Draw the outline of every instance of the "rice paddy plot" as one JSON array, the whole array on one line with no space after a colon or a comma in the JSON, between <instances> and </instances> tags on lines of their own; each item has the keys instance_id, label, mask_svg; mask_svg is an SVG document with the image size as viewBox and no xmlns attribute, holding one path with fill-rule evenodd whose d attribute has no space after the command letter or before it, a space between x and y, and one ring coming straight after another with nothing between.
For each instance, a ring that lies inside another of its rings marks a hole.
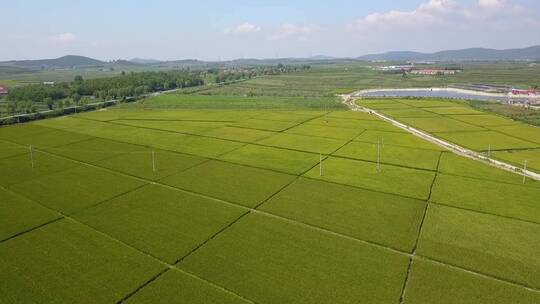
<instances>
[{"instance_id":1,"label":"rice paddy plot","mask_svg":"<svg viewBox=\"0 0 540 304\"><path fill-rule=\"evenodd\" d=\"M378 171L376 163L338 158L334 157L330 157L323 162L322 169L323 173L321 177L319 167L314 168L305 174L306 177L353 186L359 187L371 190L400 195L423 200L427 199L429 195L431 186L435 173L427 171L400 167L389 165L381 164Z\"/></svg>"},{"instance_id":2,"label":"rice paddy plot","mask_svg":"<svg viewBox=\"0 0 540 304\"><path fill-rule=\"evenodd\" d=\"M369 143L354 141L349 143L334 153L333 156L338 156L368 161L377 162L415 168L431 170L436 170L439 157L441 152L433 150L419 149L389 145L378 143Z\"/></svg>"},{"instance_id":3,"label":"rice paddy plot","mask_svg":"<svg viewBox=\"0 0 540 304\"><path fill-rule=\"evenodd\" d=\"M238 165L217 161L210 161L177 174L166 178L160 181L165 184L235 203L250 207L254 207L261 203L275 193L294 180L295 176L254 168Z\"/></svg>"},{"instance_id":4,"label":"rice paddy plot","mask_svg":"<svg viewBox=\"0 0 540 304\"><path fill-rule=\"evenodd\" d=\"M15 141L15 140L27 137L34 137L42 133L48 132L55 129L47 128L33 124L20 124L12 126L4 127L0 127L0 139L8 141Z\"/></svg>"},{"instance_id":5,"label":"rice paddy plot","mask_svg":"<svg viewBox=\"0 0 540 304\"><path fill-rule=\"evenodd\" d=\"M408 109L389 110L385 110L379 111L386 115L391 117L398 118L413 118L434 117L439 117L439 115L419 108L406 108Z\"/></svg>"},{"instance_id":6,"label":"rice paddy plot","mask_svg":"<svg viewBox=\"0 0 540 304\"><path fill-rule=\"evenodd\" d=\"M226 123L220 122L212 122L190 121L175 121L153 120L117 120L113 123L131 126L141 128L156 129L161 130L181 133L188 134L200 134L210 129L222 127Z\"/></svg>"},{"instance_id":7,"label":"rice paddy plot","mask_svg":"<svg viewBox=\"0 0 540 304\"><path fill-rule=\"evenodd\" d=\"M124 138L124 141L132 143L160 149L196 155L204 157L215 157L219 155L235 149L242 146L242 143L225 140L196 136L186 135L155 130L144 129L140 129L135 135Z\"/></svg>"},{"instance_id":8,"label":"rice paddy plot","mask_svg":"<svg viewBox=\"0 0 540 304\"><path fill-rule=\"evenodd\" d=\"M286 131L285 134L295 134L307 136L312 136L330 138L337 139L350 140L355 138L365 130L352 129L348 128L333 127L321 125L307 124L302 124Z\"/></svg>"},{"instance_id":9,"label":"rice paddy plot","mask_svg":"<svg viewBox=\"0 0 540 304\"><path fill-rule=\"evenodd\" d=\"M285 111L281 112L275 111L259 111L260 114L254 115L254 119L266 120L277 121L290 122L301 123L313 118L324 114L324 112L314 111L310 114L298 114L294 111L285 112Z\"/></svg>"},{"instance_id":10,"label":"rice paddy plot","mask_svg":"<svg viewBox=\"0 0 540 304\"><path fill-rule=\"evenodd\" d=\"M95 138L87 140L59 147L53 148L44 148L43 150L53 154L62 156L79 161L91 163L107 158L113 157L120 154L130 153L144 150L144 147L105 139Z\"/></svg>"},{"instance_id":11,"label":"rice paddy plot","mask_svg":"<svg viewBox=\"0 0 540 304\"><path fill-rule=\"evenodd\" d=\"M141 178L154 181L174 174L199 164L205 160L205 158L160 150L146 149L135 151L122 154L96 162L95 165Z\"/></svg>"},{"instance_id":12,"label":"rice paddy plot","mask_svg":"<svg viewBox=\"0 0 540 304\"><path fill-rule=\"evenodd\" d=\"M442 206L429 205L419 242L417 252L420 255L482 273L535 288L540 288L540 255L531 253L540 252L540 225L526 222Z\"/></svg>"},{"instance_id":13,"label":"rice paddy plot","mask_svg":"<svg viewBox=\"0 0 540 304\"><path fill-rule=\"evenodd\" d=\"M11 142L0 141L0 159L3 158L9 157L26 153L29 151L29 147L25 147L18 144L10 143Z\"/></svg>"},{"instance_id":14,"label":"rice paddy plot","mask_svg":"<svg viewBox=\"0 0 540 304\"><path fill-rule=\"evenodd\" d=\"M401 250L410 252L414 246L425 206L426 202L341 185L308 179L301 178L263 204L260 209L271 213L353 237L362 240L373 242Z\"/></svg>"},{"instance_id":15,"label":"rice paddy plot","mask_svg":"<svg viewBox=\"0 0 540 304\"><path fill-rule=\"evenodd\" d=\"M118 125L104 122L87 120L85 119L80 119L72 117L61 117L63 118L48 120L37 121L36 124L47 126L53 128L64 130L68 130L71 132L88 135L96 137L109 139L123 141L121 140L132 135L138 131L138 129L134 127Z\"/></svg>"},{"instance_id":16,"label":"rice paddy plot","mask_svg":"<svg viewBox=\"0 0 540 304\"><path fill-rule=\"evenodd\" d=\"M74 168L25 181L11 186L10 189L31 199L40 203L45 206L63 213L70 214L100 203L123 193L144 185L141 181L122 176L88 166L79 166Z\"/></svg>"},{"instance_id":17,"label":"rice paddy plot","mask_svg":"<svg viewBox=\"0 0 540 304\"><path fill-rule=\"evenodd\" d=\"M524 149L537 147L540 145L513 137L493 131L480 131L478 132L457 132L435 133L436 136L464 147L477 151L501 150L512 149Z\"/></svg>"},{"instance_id":18,"label":"rice paddy plot","mask_svg":"<svg viewBox=\"0 0 540 304\"><path fill-rule=\"evenodd\" d=\"M359 299L367 303L398 303L408 263L408 257L390 251L315 230L266 216L252 213L242 219L177 265L181 268L259 303L358 303Z\"/></svg>"},{"instance_id":19,"label":"rice paddy plot","mask_svg":"<svg viewBox=\"0 0 540 304\"><path fill-rule=\"evenodd\" d=\"M464 104L461 104L457 102L453 101L443 100L430 99L426 98L427 99L421 98L423 99L399 99L399 102L413 107L420 108L433 108L454 107L462 105L464 107L468 107Z\"/></svg>"},{"instance_id":20,"label":"rice paddy plot","mask_svg":"<svg viewBox=\"0 0 540 304\"><path fill-rule=\"evenodd\" d=\"M201 135L227 140L239 141L248 143L252 143L271 136L277 133L270 131L266 131L254 129L250 129L233 127L224 126L219 128L210 129L206 131L201 133Z\"/></svg>"},{"instance_id":21,"label":"rice paddy plot","mask_svg":"<svg viewBox=\"0 0 540 304\"><path fill-rule=\"evenodd\" d=\"M425 118L404 118L398 119L408 125L431 133L442 132L449 132L472 131L482 131L486 129L477 126L462 122L452 119L444 117L429 117Z\"/></svg>"},{"instance_id":22,"label":"rice paddy plot","mask_svg":"<svg viewBox=\"0 0 540 304\"><path fill-rule=\"evenodd\" d=\"M295 151L285 149L262 146L254 145L248 145L223 155L218 158L235 163L273 170L285 173L297 175L301 174L318 164L320 160L320 156L317 154Z\"/></svg>"},{"instance_id":23,"label":"rice paddy plot","mask_svg":"<svg viewBox=\"0 0 540 304\"><path fill-rule=\"evenodd\" d=\"M375 121L379 119L378 118L370 114L362 112L352 111L335 111L326 115L326 117L337 118L353 119L364 120L371 120Z\"/></svg>"},{"instance_id":24,"label":"rice paddy plot","mask_svg":"<svg viewBox=\"0 0 540 304\"><path fill-rule=\"evenodd\" d=\"M478 126L483 127L487 127L504 126L518 124L513 120L496 115L488 114L482 114L478 115L447 115L447 117L467 123Z\"/></svg>"},{"instance_id":25,"label":"rice paddy plot","mask_svg":"<svg viewBox=\"0 0 540 304\"><path fill-rule=\"evenodd\" d=\"M268 131L281 132L285 130L293 127L300 124L296 122L284 121L268 120L258 119L249 119L241 121L234 123L228 124L228 126L243 128L254 129Z\"/></svg>"},{"instance_id":26,"label":"rice paddy plot","mask_svg":"<svg viewBox=\"0 0 540 304\"><path fill-rule=\"evenodd\" d=\"M456 176L451 176L443 174L439 174L435 182L431 199L433 202L477 211L540 223L540 205L537 203L540 196L540 188L514 185Z\"/></svg>"},{"instance_id":27,"label":"rice paddy plot","mask_svg":"<svg viewBox=\"0 0 540 304\"><path fill-rule=\"evenodd\" d=\"M151 304L156 303L157 298L161 303L178 304L188 303L193 304L206 304L210 303L229 304L248 304L249 302L231 293L209 284L198 278L175 269L171 269L162 275L128 299L123 303L130 304Z\"/></svg>"},{"instance_id":28,"label":"rice paddy plot","mask_svg":"<svg viewBox=\"0 0 540 304\"><path fill-rule=\"evenodd\" d=\"M51 221L60 218L59 214L23 197L19 196L0 188L0 195L1 199L0 208L0 218L3 218L0 222L0 241L7 239L25 231L34 228Z\"/></svg>"},{"instance_id":29,"label":"rice paddy plot","mask_svg":"<svg viewBox=\"0 0 540 304\"><path fill-rule=\"evenodd\" d=\"M444 149L425 140L413 135L408 133L392 132L378 131L368 130L355 139L355 141L366 142L375 144L379 142L384 145L397 146L420 149L427 149L437 151L443 150Z\"/></svg>"},{"instance_id":30,"label":"rice paddy plot","mask_svg":"<svg viewBox=\"0 0 540 304\"><path fill-rule=\"evenodd\" d=\"M386 122L380 121L360 120L346 119L323 117L309 121L304 125L317 125L331 127L347 128L354 129L358 131L365 130L365 129L369 130L390 131L402 132L401 129L397 128Z\"/></svg>"},{"instance_id":31,"label":"rice paddy plot","mask_svg":"<svg viewBox=\"0 0 540 304\"><path fill-rule=\"evenodd\" d=\"M473 108L466 107L460 106L462 107L442 107L428 108L424 108L425 110L436 114L445 115L455 115L457 116L462 115L466 115L483 114L483 112L472 109Z\"/></svg>"},{"instance_id":32,"label":"rice paddy plot","mask_svg":"<svg viewBox=\"0 0 540 304\"><path fill-rule=\"evenodd\" d=\"M78 165L78 163L62 158L51 155L47 153L36 150L32 150L32 152L29 151L24 154L6 158L0 159L0 166L2 174L0 174L0 185L7 186L36 178L71 168Z\"/></svg>"},{"instance_id":33,"label":"rice paddy plot","mask_svg":"<svg viewBox=\"0 0 540 304\"><path fill-rule=\"evenodd\" d=\"M216 233L241 216L245 211L239 208L233 207L208 199L156 185L148 185L137 190L113 199L101 205L87 209L74 215L76 219L129 245L169 263L173 263L189 253Z\"/></svg>"},{"instance_id":34,"label":"rice paddy plot","mask_svg":"<svg viewBox=\"0 0 540 304\"><path fill-rule=\"evenodd\" d=\"M443 304L532 304L540 302L540 293L517 286L469 273L443 265L420 259L416 259L413 264L404 303L409 304L430 304L434 303Z\"/></svg>"},{"instance_id":35,"label":"rice paddy plot","mask_svg":"<svg viewBox=\"0 0 540 304\"><path fill-rule=\"evenodd\" d=\"M397 102L393 101L383 102L384 101L366 103L361 100L362 101L357 101L357 104L364 107L374 110L392 110L403 109L407 109L411 108L410 106Z\"/></svg>"},{"instance_id":36,"label":"rice paddy plot","mask_svg":"<svg viewBox=\"0 0 540 304\"><path fill-rule=\"evenodd\" d=\"M511 172L499 169L484 163L454 154L450 152L446 152L442 154L439 166L439 171L446 174L455 175L493 181L496 182L501 182L522 185L523 183L523 179L521 175ZM530 181L525 185L538 186L538 183ZM499 155L505 152L494 152L494 155Z\"/></svg>"},{"instance_id":37,"label":"rice paddy plot","mask_svg":"<svg viewBox=\"0 0 540 304\"><path fill-rule=\"evenodd\" d=\"M87 227L64 219L0 244L0 299L6 303L115 303L164 269L163 265L144 255Z\"/></svg>"},{"instance_id":38,"label":"rice paddy plot","mask_svg":"<svg viewBox=\"0 0 540 304\"><path fill-rule=\"evenodd\" d=\"M319 137L283 133L279 133L275 135L257 142L257 144L268 146L277 147L294 150L297 150L315 153L330 154L344 145L348 141L343 140Z\"/></svg>"},{"instance_id":39,"label":"rice paddy plot","mask_svg":"<svg viewBox=\"0 0 540 304\"><path fill-rule=\"evenodd\" d=\"M497 151L494 155L495 158L511 163L519 167L524 167L526 160L527 162L527 168L533 171L540 172L540 149L532 149L530 150L526 150L504 151Z\"/></svg>"},{"instance_id":40,"label":"rice paddy plot","mask_svg":"<svg viewBox=\"0 0 540 304\"><path fill-rule=\"evenodd\" d=\"M16 138L12 138L11 141L23 145L37 147L55 147L78 142L86 140L92 138L86 135L76 133L60 130L51 129L47 128L47 131L38 133L39 134L18 137Z\"/></svg>"},{"instance_id":41,"label":"rice paddy plot","mask_svg":"<svg viewBox=\"0 0 540 304\"><path fill-rule=\"evenodd\" d=\"M497 131L508 135L514 137L538 144L540 146L540 127L533 126L524 124L517 124L510 126L497 126L490 128Z\"/></svg>"}]
</instances>

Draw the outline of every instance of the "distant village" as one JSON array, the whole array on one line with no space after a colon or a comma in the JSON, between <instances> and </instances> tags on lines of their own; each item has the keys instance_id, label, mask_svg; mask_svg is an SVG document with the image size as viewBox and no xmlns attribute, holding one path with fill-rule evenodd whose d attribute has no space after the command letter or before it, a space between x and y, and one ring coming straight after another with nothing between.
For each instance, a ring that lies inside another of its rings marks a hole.
<instances>
[{"instance_id":1,"label":"distant village","mask_svg":"<svg viewBox=\"0 0 540 304\"><path fill-rule=\"evenodd\" d=\"M372 67L372 69L389 73L393 73L419 75L429 75L433 76L440 75L453 75L461 72L464 70L460 67L448 67L444 68L434 67L418 67L413 63L409 63L411 64L403 65L379 66ZM432 64L430 63L423 63L426 64Z\"/></svg>"}]
</instances>

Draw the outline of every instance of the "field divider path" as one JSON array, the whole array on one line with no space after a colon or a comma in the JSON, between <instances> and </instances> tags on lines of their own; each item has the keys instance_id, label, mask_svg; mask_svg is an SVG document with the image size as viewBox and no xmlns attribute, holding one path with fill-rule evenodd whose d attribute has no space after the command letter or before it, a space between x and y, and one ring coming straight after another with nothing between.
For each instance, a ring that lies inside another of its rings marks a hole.
<instances>
[{"instance_id":1,"label":"field divider path","mask_svg":"<svg viewBox=\"0 0 540 304\"><path fill-rule=\"evenodd\" d=\"M298 226L317 231L367 245L373 246L377 248L412 258L412 253L384 245L350 236L327 229L288 218L245 206L218 198L209 196L204 194L163 184L158 181L154 181L146 179L129 174L106 168L90 163L78 160L73 160L74 162L94 168L99 169L148 183L161 186L165 188L186 193L211 200L234 207L243 209L249 213L254 213L262 215L293 224ZM80 224L93 230L106 237L138 251L170 268L174 268L186 273L186 271L181 269L162 260L149 253L136 248L103 232L77 220L74 218L59 211L46 206L30 198L29 199L48 209L55 211L70 221ZM508 280L477 272L473 270L435 260L431 258L416 255L416 258L420 257L425 260L436 262L440 264L450 266L455 269L460 269L479 276L491 278L493 280L523 288L540 293L540 289L538 289ZM46 151L40 151L43 153L62 158L71 159L67 157ZM226 289L203 278L193 275L193 276L205 281L224 290ZM26 196L1 186L0 187L18 195ZM228 292L245 299L245 298L229 290ZM254 303L251 299L249 302Z\"/></svg>"},{"instance_id":2,"label":"field divider path","mask_svg":"<svg viewBox=\"0 0 540 304\"><path fill-rule=\"evenodd\" d=\"M356 99L349 95L341 95L344 103L350 107L352 111L356 111L369 113L379 118L384 121L390 122L391 124L416 136L442 147L455 153L473 160L488 164L497 168L524 176L534 180L540 181L540 174L500 161L494 159L486 156L481 153L471 150L450 142L443 140L428 133L412 127L367 107L360 106L355 103Z\"/></svg>"},{"instance_id":3,"label":"field divider path","mask_svg":"<svg viewBox=\"0 0 540 304\"><path fill-rule=\"evenodd\" d=\"M431 197L433 192L433 188L436 180L439 173L439 168L441 159L444 152L440 151L436 167L436 172L434 176L431 184L428 198L424 207L421 221L419 226L417 236L413 248L409 262L407 270L407 274L403 286L400 298L400 304L404 304L407 290L409 283L411 275L412 268L414 263L414 259L416 258L418 245L422 232L423 226L429 207Z\"/></svg>"}]
</instances>

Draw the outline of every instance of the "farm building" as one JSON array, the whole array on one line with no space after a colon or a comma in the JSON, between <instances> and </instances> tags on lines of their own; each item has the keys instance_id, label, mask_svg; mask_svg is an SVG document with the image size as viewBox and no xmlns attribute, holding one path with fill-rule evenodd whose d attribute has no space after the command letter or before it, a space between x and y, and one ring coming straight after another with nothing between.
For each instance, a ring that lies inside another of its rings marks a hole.
<instances>
[{"instance_id":1,"label":"farm building","mask_svg":"<svg viewBox=\"0 0 540 304\"><path fill-rule=\"evenodd\" d=\"M410 74L419 75L453 75L459 72L459 70L455 70L437 69L416 69L409 71Z\"/></svg>"},{"instance_id":2,"label":"farm building","mask_svg":"<svg viewBox=\"0 0 540 304\"><path fill-rule=\"evenodd\" d=\"M0 85L0 96L6 95L8 94L8 90L6 86Z\"/></svg>"}]
</instances>

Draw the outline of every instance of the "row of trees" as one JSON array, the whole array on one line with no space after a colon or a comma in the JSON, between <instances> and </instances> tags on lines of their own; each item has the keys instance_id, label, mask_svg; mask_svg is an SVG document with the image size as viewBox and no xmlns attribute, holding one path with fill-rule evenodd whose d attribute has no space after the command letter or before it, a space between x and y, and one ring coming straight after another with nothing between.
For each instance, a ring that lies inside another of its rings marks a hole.
<instances>
[{"instance_id":1,"label":"row of trees","mask_svg":"<svg viewBox=\"0 0 540 304\"><path fill-rule=\"evenodd\" d=\"M90 97L103 100L110 99L120 99L128 97L134 97L158 91L189 87L203 85L204 83L199 74L185 71L171 71L169 72L148 72L123 74L120 76L105 78L85 80L80 76L76 76L73 82L49 85L45 84L34 85L30 85L12 89L7 96L7 101L29 101L33 102L46 103L50 109L60 100L71 99L76 105L85 97Z\"/></svg>"},{"instance_id":2,"label":"row of trees","mask_svg":"<svg viewBox=\"0 0 540 304\"><path fill-rule=\"evenodd\" d=\"M257 76L268 75L277 75L295 72L299 71L303 71L311 69L311 65L284 65L280 63L276 66L261 66L242 69L236 69L222 70L214 69L208 70L208 73L215 74L214 78L216 83L224 83L237 81L246 79L250 79Z\"/></svg>"}]
</instances>

